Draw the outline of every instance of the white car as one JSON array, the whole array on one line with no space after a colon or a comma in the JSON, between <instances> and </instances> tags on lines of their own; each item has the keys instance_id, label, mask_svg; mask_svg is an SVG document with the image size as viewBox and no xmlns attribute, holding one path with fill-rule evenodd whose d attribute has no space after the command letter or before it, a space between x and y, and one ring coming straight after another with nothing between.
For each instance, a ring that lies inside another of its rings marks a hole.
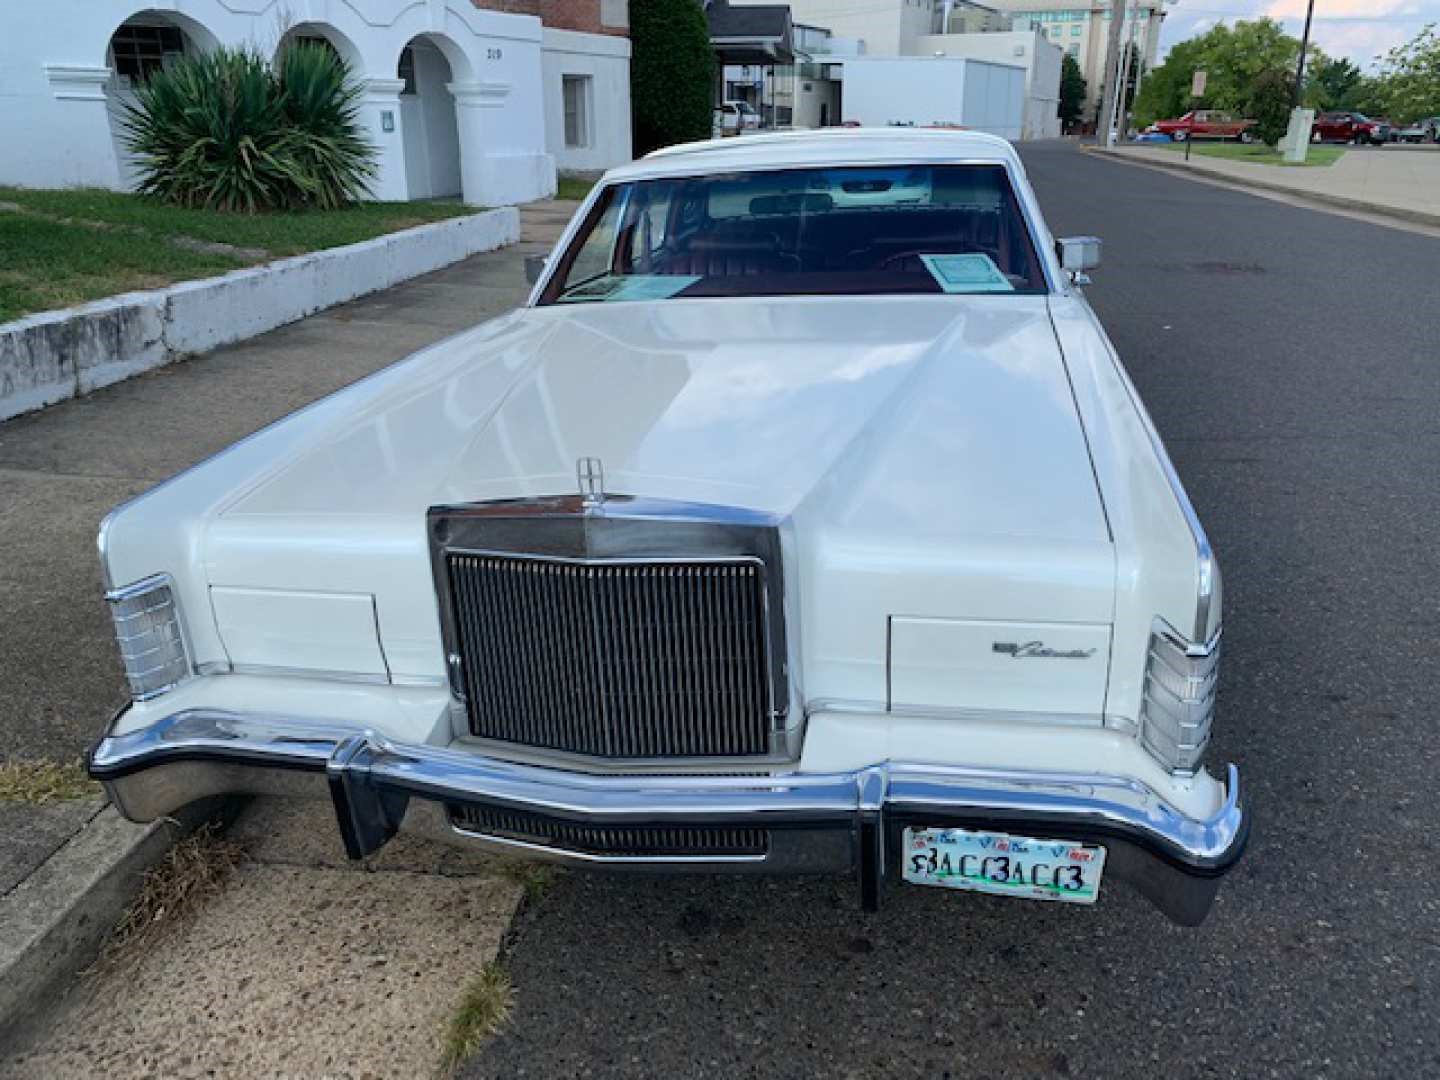
<instances>
[{"instance_id":1,"label":"white car","mask_svg":"<svg viewBox=\"0 0 1440 1080\"><path fill-rule=\"evenodd\" d=\"M981 134L907 129L836 129L674 146L608 173L575 216L522 309L443 341L277 423L110 514L99 537L114 618L134 698L93 750L89 767L130 819L149 821L201 796L234 791L330 797L350 855L368 856L399 829L592 867L857 874L864 905L874 907L886 880L1064 902L1094 903L1104 881L1126 880L1179 923L1200 922L1248 836L1236 769L1205 770L1218 674L1222 582L1208 541L1124 369L1077 285L1098 259L1098 240L1053 240L1010 144Z\"/></svg>"},{"instance_id":2,"label":"white car","mask_svg":"<svg viewBox=\"0 0 1440 1080\"><path fill-rule=\"evenodd\" d=\"M716 134L733 135L758 129L760 125L760 116L748 102L742 100L724 101L714 112L714 126Z\"/></svg>"}]
</instances>

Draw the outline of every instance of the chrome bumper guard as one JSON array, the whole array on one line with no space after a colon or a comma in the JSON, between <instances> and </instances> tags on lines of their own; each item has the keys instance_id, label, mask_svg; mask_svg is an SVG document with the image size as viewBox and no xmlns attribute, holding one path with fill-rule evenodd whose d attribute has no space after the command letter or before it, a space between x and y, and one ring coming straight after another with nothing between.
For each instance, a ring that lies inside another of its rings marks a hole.
<instances>
[{"instance_id":1,"label":"chrome bumper guard","mask_svg":"<svg viewBox=\"0 0 1440 1080\"><path fill-rule=\"evenodd\" d=\"M390 742L350 726L211 710L189 710L128 734L104 736L90 755L90 770L126 818L151 821L206 795L230 794L330 795L349 857L366 858L403 828L452 842L474 841L498 850L589 865L647 869L859 874L864 908L876 909L885 879L898 868L900 831L906 824L979 828L1102 844L1108 848L1106 873L1129 882L1178 924L1198 925L1210 910L1220 879L1243 852L1250 823L1240 804L1238 770L1229 765L1226 800L1212 817L1189 818L1140 781L1120 777L979 769L887 762L850 772L743 776L586 774L507 762L465 750ZM761 854L714 856L589 854L463 830L452 823L446 808L461 804L488 805L590 826L743 826L770 829L770 846Z\"/></svg>"}]
</instances>

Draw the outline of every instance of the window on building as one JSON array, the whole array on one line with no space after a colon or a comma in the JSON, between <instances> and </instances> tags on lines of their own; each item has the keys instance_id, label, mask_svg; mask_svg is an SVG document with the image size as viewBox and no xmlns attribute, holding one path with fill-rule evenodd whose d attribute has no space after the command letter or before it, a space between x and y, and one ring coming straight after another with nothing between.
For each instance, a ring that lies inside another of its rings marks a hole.
<instances>
[{"instance_id":1,"label":"window on building","mask_svg":"<svg viewBox=\"0 0 1440 1080\"><path fill-rule=\"evenodd\" d=\"M405 83L400 93L407 95L413 95L417 94L414 53L412 48L408 46L402 50L397 69L397 77Z\"/></svg>"},{"instance_id":2,"label":"window on building","mask_svg":"<svg viewBox=\"0 0 1440 1080\"><path fill-rule=\"evenodd\" d=\"M1079 43L1071 43L1068 47L1068 53L1073 57L1077 57L1079 53Z\"/></svg>"},{"instance_id":3,"label":"window on building","mask_svg":"<svg viewBox=\"0 0 1440 1080\"><path fill-rule=\"evenodd\" d=\"M112 38L111 45L115 72L136 82L144 82L156 71L161 70L184 53L184 37L177 27L165 25L134 25L126 24L118 28Z\"/></svg>"},{"instance_id":4,"label":"window on building","mask_svg":"<svg viewBox=\"0 0 1440 1080\"><path fill-rule=\"evenodd\" d=\"M589 145L589 112L592 80L590 76L566 75L562 77L565 144L569 147L584 147Z\"/></svg>"},{"instance_id":5,"label":"window on building","mask_svg":"<svg viewBox=\"0 0 1440 1080\"><path fill-rule=\"evenodd\" d=\"M1077 23L1071 26L1071 37L1079 37L1082 32L1082 28L1081 24Z\"/></svg>"}]
</instances>

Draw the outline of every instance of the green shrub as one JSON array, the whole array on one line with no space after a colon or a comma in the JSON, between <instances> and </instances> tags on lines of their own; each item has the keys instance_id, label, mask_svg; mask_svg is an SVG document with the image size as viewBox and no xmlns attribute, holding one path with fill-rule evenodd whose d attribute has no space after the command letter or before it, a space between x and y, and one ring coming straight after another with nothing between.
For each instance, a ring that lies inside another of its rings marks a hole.
<instances>
[{"instance_id":1,"label":"green shrub","mask_svg":"<svg viewBox=\"0 0 1440 1080\"><path fill-rule=\"evenodd\" d=\"M357 112L360 88L350 77L348 66L332 48L302 41L284 49L279 60L278 73L283 111L290 128L289 148L298 172L310 187L310 202L321 209L331 209L359 199L364 195L366 182L374 176L373 150L358 132Z\"/></svg>"},{"instance_id":2,"label":"green shrub","mask_svg":"<svg viewBox=\"0 0 1440 1080\"><path fill-rule=\"evenodd\" d=\"M1262 72L1253 80L1245 107L1246 116L1257 121L1253 132L1262 142L1273 147L1284 137L1288 129L1291 106L1293 82L1289 72L1278 69L1271 69Z\"/></svg>"},{"instance_id":3,"label":"green shrub","mask_svg":"<svg viewBox=\"0 0 1440 1080\"><path fill-rule=\"evenodd\" d=\"M308 42L286 47L275 70L252 48L220 48L205 54L186 57L136 87L137 105L127 106L123 123L127 147L135 154L140 173L139 191L181 206L250 213L264 210L337 207L361 197L374 172L373 151L361 138L356 120L357 87L350 81L348 67L332 50Z\"/></svg>"},{"instance_id":4,"label":"green shrub","mask_svg":"<svg viewBox=\"0 0 1440 1080\"><path fill-rule=\"evenodd\" d=\"M637 157L672 143L709 138L712 134L715 57L710 45L707 22L702 5L692 0L630 0L631 90L634 150Z\"/></svg>"}]
</instances>

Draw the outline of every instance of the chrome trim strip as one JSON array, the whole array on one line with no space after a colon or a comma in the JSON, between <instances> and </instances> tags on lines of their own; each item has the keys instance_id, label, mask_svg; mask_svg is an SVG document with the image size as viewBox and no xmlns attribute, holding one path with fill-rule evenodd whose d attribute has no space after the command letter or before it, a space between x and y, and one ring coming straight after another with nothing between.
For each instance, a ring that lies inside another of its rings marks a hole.
<instances>
[{"instance_id":1,"label":"chrome trim strip","mask_svg":"<svg viewBox=\"0 0 1440 1080\"><path fill-rule=\"evenodd\" d=\"M981 709L953 706L913 705L897 703L887 709L885 703L873 701L822 698L807 701L804 708L807 715L817 712L853 713L871 714L889 713L898 718L910 717L928 719L957 720L975 720L984 719L1010 723L1074 727L1103 727L1106 719L1099 713L1050 713L1034 711L995 709Z\"/></svg>"},{"instance_id":2,"label":"chrome trim strip","mask_svg":"<svg viewBox=\"0 0 1440 1080\"><path fill-rule=\"evenodd\" d=\"M384 673L364 672L350 672L321 669L310 669L280 665L274 665L255 663L233 663L229 669L230 673L241 675L302 678L336 682L379 685L388 685L392 680Z\"/></svg>"},{"instance_id":3,"label":"chrome trim strip","mask_svg":"<svg viewBox=\"0 0 1440 1080\"><path fill-rule=\"evenodd\" d=\"M775 829L774 837L789 836L783 857L747 860L762 869L837 870L860 865L873 895L884 876L886 834L908 822L1030 829L1033 835L1093 839L1123 853L1138 888L1179 921L1196 922L1208 909L1217 879L1240 857L1248 832L1235 765L1228 766L1225 801L1205 818L1191 818L1138 778L885 762L845 773L780 773L768 776L602 776L510 763L447 747L395 744L353 725L201 709L179 712L138 730L101 739L90 756L90 774L104 782L118 807L133 820L153 820L205 795L240 792L331 792L352 857L375 851L404 823L411 801L486 803L581 823L675 825L736 824ZM649 857L645 864L656 868L725 868L733 859ZM571 860L567 851L539 846L548 856L597 866L615 861L603 855ZM837 853L853 842L849 862Z\"/></svg>"}]
</instances>

